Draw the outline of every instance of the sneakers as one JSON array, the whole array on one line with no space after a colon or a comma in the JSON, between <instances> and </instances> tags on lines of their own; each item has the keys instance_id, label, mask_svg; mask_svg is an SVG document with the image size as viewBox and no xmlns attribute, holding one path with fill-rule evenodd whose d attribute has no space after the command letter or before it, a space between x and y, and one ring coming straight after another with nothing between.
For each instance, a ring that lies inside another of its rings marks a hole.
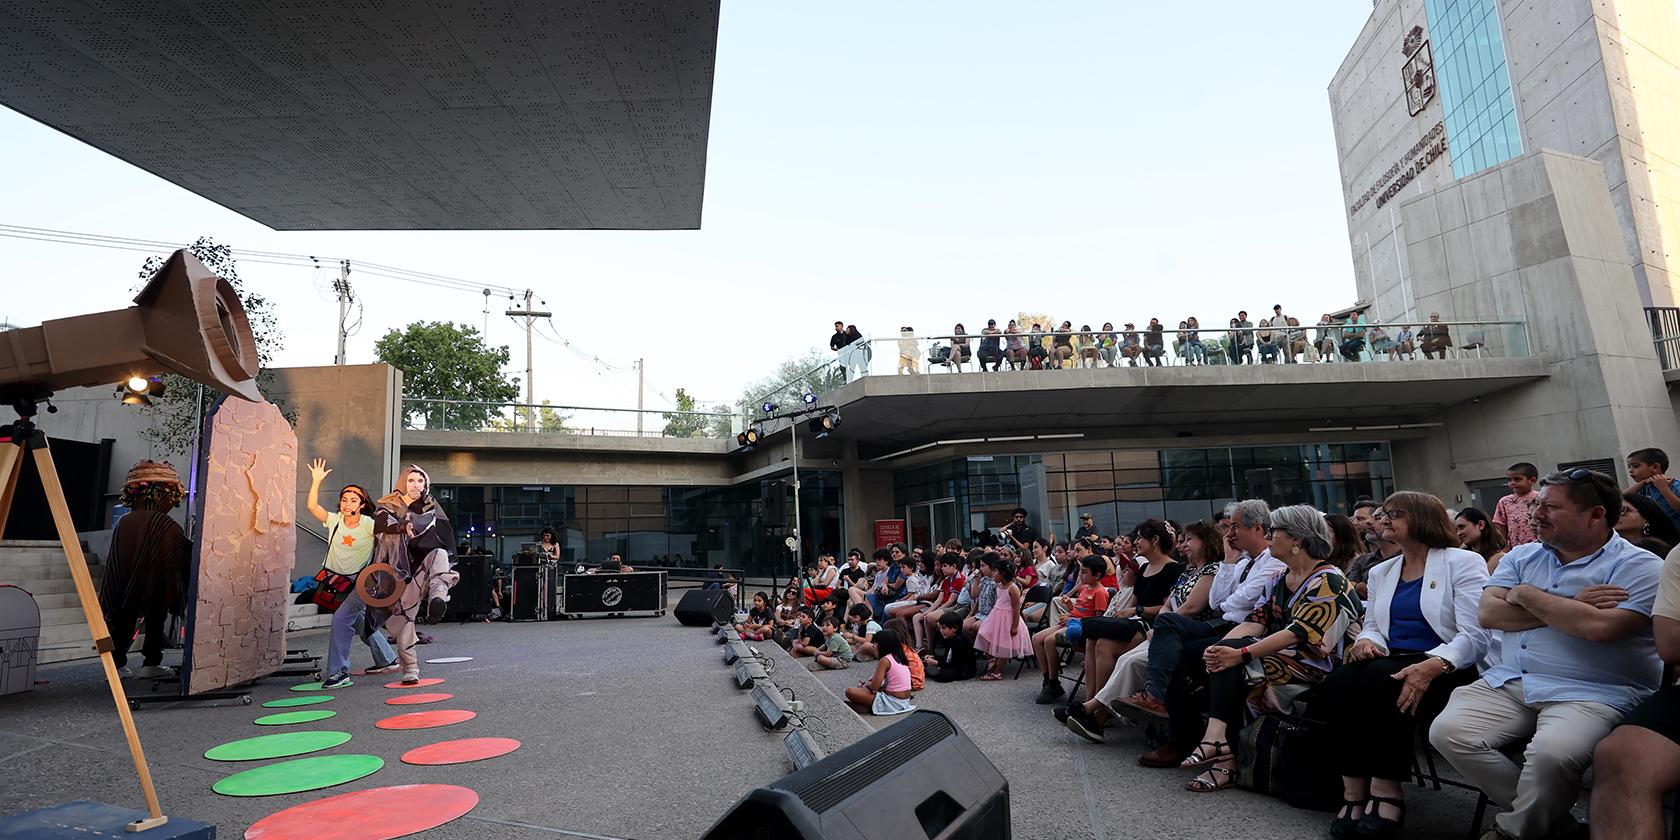
<instances>
[{"instance_id":1,"label":"sneakers","mask_svg":"<svg viewBox=\"0 0 1680 840\"><path fill-rule=\"evenodd\" d=\"M400 669L400 665L394 662L381 665L375 665L365 669L365 673L369 675L381 674L394 672Z\"/></svg>"},{"instance_id":2,"label":"sneakers","mask_svg":"<svg viewBox=\"0 0 1680 840\"><path fill-rule=\"evenodd\" d=\"M134 672L132 668L126 665L118 668L117 673L120 679L126 679L134 677Z\"/></svg>"},{"instance_id":3,"label":"sneakers","mask_svg":"<svg viewBox=\"0 0 1680 840\"><path fill-rule=\"evenodd\" d=\"M425 617L428 624L439 624L443 619L446 607L446 602L441 598L434 597L428 602L428 606Z\"/></svg>"},{"instance_id":4,"label":"sneakers","mask_svg":"<svg viewBox=\"0 0 1680 840\"><path fill-rule=\"evenodd\" d=\"M420 679L418 672L409 672L404 674L401 680L401 685L415 685L419 683Z\"/></svg>"},{"instance_id":5,"label":"sneakers","mask_svg":"<svg viewBox=\"0 0 1680 840\"><path fill-rule=\"evenodd\" d=\"M165 666L159 665L145 665L135 671L135 675L143 679L155 679L167 677L174 675L174 670Z\"/></svg>"},{"instance_id":6,"label":"sneakers","mask_svg":"<svg viewBox=\"0 0 1680 840\"><path fill-rule=\"evenodd\" d=\"M336 689L353 685L352 681L349 677L348 673L339 673L328 677L322 681L322 689Z\"/></svg>"},{"instance_id":7,"label":"sneakers","mask_svg":"<svg viewBox=\"0 0 1680 840\"><path fill-rule=\"evenodd\" d=\"M1038 705L1049 705L1066 694L1058 679L1051 679L1045 681L1041 690L1035 701Z\"/></svg>"},{"instance_id":8,"label":"sneakers","mask_svg":"<svg viewBox=\"0 0 1680 840\"><path fill-rule=\"evenodd\" d=\"M1075 734L1093 743L1104 744L1103 728L1090 713L1086 712L1083 706L1072 708L1065 722L1066 727Z\"/></svg>"}]
</instances>

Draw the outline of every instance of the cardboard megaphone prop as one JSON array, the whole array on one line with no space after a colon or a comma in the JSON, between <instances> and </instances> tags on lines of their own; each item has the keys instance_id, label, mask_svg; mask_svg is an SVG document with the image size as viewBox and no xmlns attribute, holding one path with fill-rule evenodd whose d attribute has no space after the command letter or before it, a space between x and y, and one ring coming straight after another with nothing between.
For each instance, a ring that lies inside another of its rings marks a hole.
<instances>
[{"instance_id":1,"label":"cardboard megaphone prop","mask_svg":"<svg viewBox=\"0 0 1680 840\"><path fill-rule=\"evenodd\" d=\"M262 399L257 389L258 357L247 314L233 286L185 250L176 250L134 299L135 307L52 320L35 327L13 329L0 334L0 390L48 393L66 388L109 384L170 371L212 388L256 402Z\"/></svg>"}]
</instances>

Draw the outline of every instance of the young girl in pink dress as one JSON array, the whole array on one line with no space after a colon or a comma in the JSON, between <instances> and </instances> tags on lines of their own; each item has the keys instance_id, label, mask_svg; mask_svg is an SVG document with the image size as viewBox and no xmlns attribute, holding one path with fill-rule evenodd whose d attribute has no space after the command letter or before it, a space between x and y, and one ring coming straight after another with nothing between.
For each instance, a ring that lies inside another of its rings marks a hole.
<instances>
[{"instance_id":1,"label":"young girl in pink dress","mask_svg":"<svg viewBox=\"0 0 1680 840\"><path fill-rule=\"evenodd\" d=\"M997 603L979 629L975 647L990 657L988 672L979 679L991 681L1001 680L1003 665L1007 660L1032 653L1031 634L1021 616L1023 596L1020 587L1015 581L1015 564L1007 558L1000 558L995 563L992 572L997 585Z\"/></svg>"}]
</instances>

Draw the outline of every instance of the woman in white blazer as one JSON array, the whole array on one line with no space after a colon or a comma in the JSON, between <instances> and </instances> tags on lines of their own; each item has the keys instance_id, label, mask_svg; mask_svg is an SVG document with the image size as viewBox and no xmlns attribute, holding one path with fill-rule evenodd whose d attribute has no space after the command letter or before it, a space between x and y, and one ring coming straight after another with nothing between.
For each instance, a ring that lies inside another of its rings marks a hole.
<instances>
[{"instance_id":1,"label":"woman in white blazer","mask_svg":"<svg viewBox=\"0 0 1680 840\"><path fill-rule=\"evenodd\" d=\"M1477 619L1482 590L1489 578L1486 562L1474 552L1459 548L1451 518L1440 500L1428 494L1404 491L1388 496L1378 514L1380 536L1401 546L1401 554L1375 566L1369 571L1365 629L1344 655L1344 663L1327 678L1313 704L1321 718L1330 724L1329 742L1341 745L1335 760L1344 783L1344 805L1330 825L1333 837L1392 837L1403 825L1403 782L1410 774L1418 718L1438 714L1452 690L1472 680L1488 646L1488 635Z\"/></svg>"}]
</instances>

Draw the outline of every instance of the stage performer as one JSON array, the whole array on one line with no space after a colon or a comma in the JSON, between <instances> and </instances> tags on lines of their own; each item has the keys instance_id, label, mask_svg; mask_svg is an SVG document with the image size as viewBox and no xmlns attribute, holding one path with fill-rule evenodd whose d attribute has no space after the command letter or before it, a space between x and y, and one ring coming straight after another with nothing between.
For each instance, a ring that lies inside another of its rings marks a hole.
<instances>
[{"instance_id":1,"label":"stage performer","mask_svg":"<svg viewBox=\"0 0 1680 840\"><path fill-rule=\"evenodd\" d=\"M441 619L449 590L460 578L451 567L448 552L454 545L454 534L445 513L430 492L429 475L421 468L411 465L404 470L394 491L377 502L374 517L377 536L373 561L388 563L398 570L406 585L399 601L389 607L372 611L369 622L382 622L395 639L398 657L403 669L402 684L413 684L419 681L418 657L414 649L418 641L416 627L423 605L435 619Z\"/></svg>"},{"instance_id":2,"label":"stage performer","mask_svg":"<svg viewBox=\"0 0 1680 840\"><path fill-rule=\"evenodd\" d=\"M328 532L328 549L323 564L326 569L353 581L371 560L374 544L374 508L371 495L359 485L347 483L340 493L337 511L329 513L319 503L319 490L324 480L333 470L326 468L326 460L317 458L308 465L312 477L306 507ZM353 586L334 612L328 653L327 675L322 687L334 689L352 685L349 675L349 656L353 636L359 636L373 653L374 664L366 670L368 674L386 673L398 667L395 651L378 628L365 620L368 609Z\"/></svg>"},{"instance_id":3,"label":"stage performer","mask_svg":"<svg viewBox=\"0 0 1680 840\"><path fill-rule=\"evenodd\" d=\"M168 515L186 493L176 470L168 463L142 459L127 474L120 501L131 510L118 520L112 537L99 598L113 642L113 661L123 678L136 675L127 668L127 655L139 620L144 619L143 665L137 672L141 678L167 677L171 671L161 665L168 616L184 616L192 544L180 524Z\"/></svg>"}]
</instances>

